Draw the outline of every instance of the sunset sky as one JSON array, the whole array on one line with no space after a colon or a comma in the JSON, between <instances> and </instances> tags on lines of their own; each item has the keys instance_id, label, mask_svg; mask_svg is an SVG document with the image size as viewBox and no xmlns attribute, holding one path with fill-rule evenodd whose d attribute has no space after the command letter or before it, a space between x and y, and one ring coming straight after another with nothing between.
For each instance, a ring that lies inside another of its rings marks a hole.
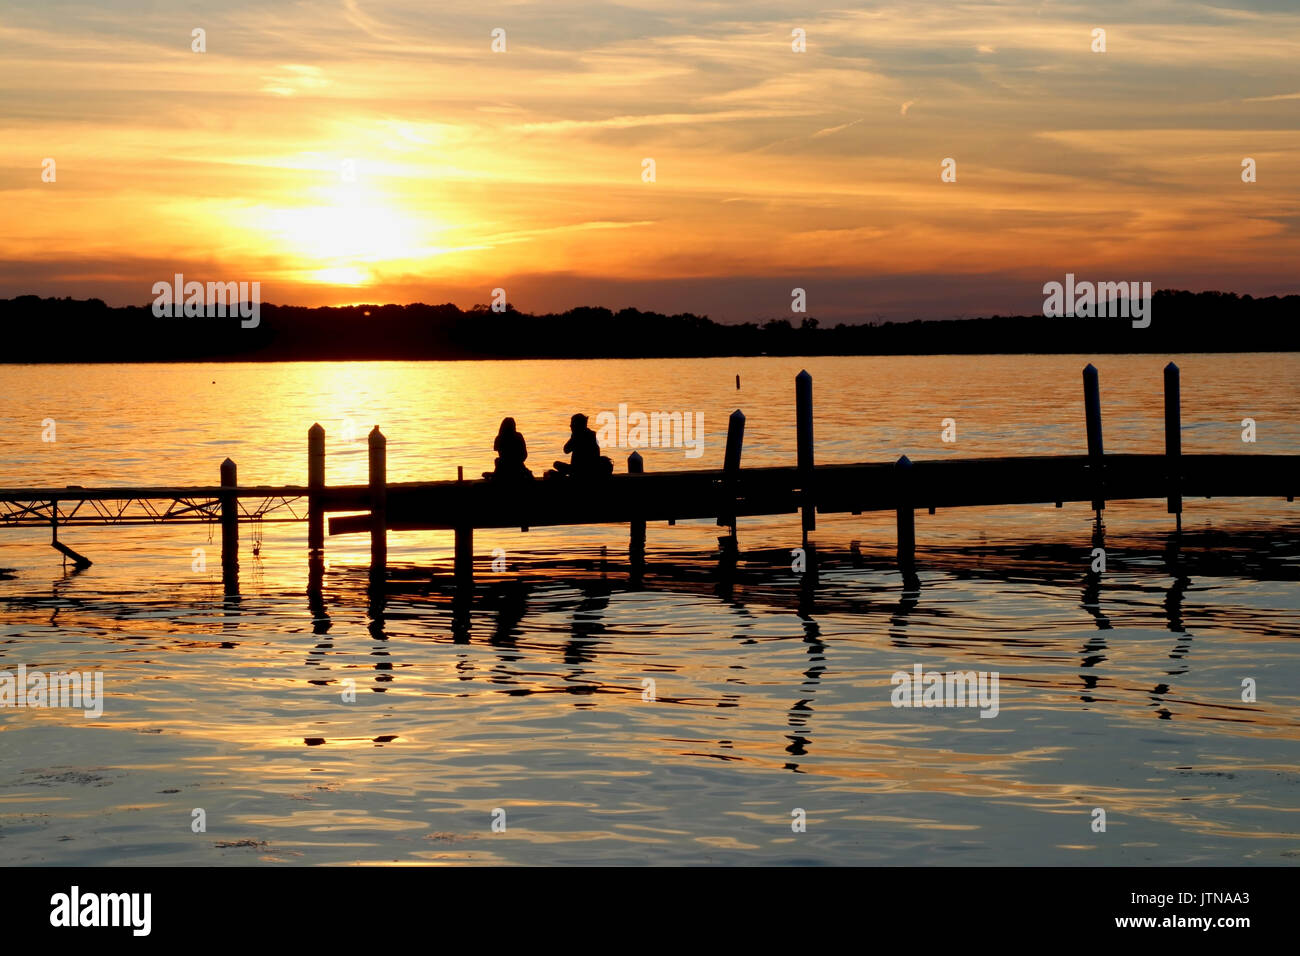
<instances>
[{"instance_id":1,"label":"sunset sky","mask_svg":"<svg viewBox=\"0 0 1300 956\"><path fill-rule=\"evenodd\" d=\"M97 296L113 304L148 304L155 280L261 280L263 301L312 305L364 302L488 302L498 286L518 309L542 311L587 304L703 313L728 321L790 315L790 289L806 288L809 314L831 321L1038 312L1044 283L1065 275L1267 295L1300 291L1300 8L1294 0L1239 2L785 4L681 1L476 3L386 0L50 3L0 10L0 191L0 294ZM1242 158L1256 159L1258 182L1241 182ZM957 182L940 182L943 158L956 159ZM191 52L193 28L206 30L206 53ZM1106 53L1092 52L1094 27L1106 29ZM505 29L506 53L492 52L492 29ZM41 182L43 159L55 159L57 181ZM792 30L806 30L806 53L792 51ZM641 181L644 158L655 160L656 182Z\"/></svg>"}]
</instances>

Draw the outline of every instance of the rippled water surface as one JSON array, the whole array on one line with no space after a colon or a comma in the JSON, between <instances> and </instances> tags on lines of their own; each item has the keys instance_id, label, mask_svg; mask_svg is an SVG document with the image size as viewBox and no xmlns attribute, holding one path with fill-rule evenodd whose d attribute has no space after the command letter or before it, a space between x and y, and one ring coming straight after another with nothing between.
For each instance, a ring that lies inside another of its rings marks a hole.
<instances>
[{"instance_id":1,"label":"rippled water surface","mask_svg":"<svg viewBox=\"0 0 1300 956\"><path fill-rule=\"evenodd\" d=\"M1094 519L1086 504L918 512L919 587L905 583L895 567L893 515L819 516L820 575L793 573L791 550L801 544L797 516L741 519L739 566L721 574L713 522L651 523L646 577L629 579L626 526L478 532L479 578L471 607L453 601L448 533L392 532L388 590L370 591L366 536L330 537L321 589L309 594L305 523L243 527L240 597L223 597L216 535L208 525L66 528L59 537L96 562L82 572L64 568L45 530L0 528L0 668L102 670L108 700L98 721L69 710L0 710L0 863L810 863L1289 864L1300 860L1300 510L1284 500L1188 500L1180 539L1162 501L1114 502L1105 512L1106 573L1089 575ZM388 437L390 481L447 478L489 469L497 422L512 414L527 438L535 472L560 455L571 411L700 411L707 433L699 459L665 448L642 449L647 471L720 466L728 413L745 410L744 465L794 463L793 376L803 366L814 375L819 462L1082 453L1081 356L656 361L0 367L0 486L214 484L223 457L237 461L241 484L304 483L306 428L317 420L328 430L328 482L364 482L367 430L377 423ZM1186 453L1300 453L1300 357L1175 355L1183 376L1183 445ZM1107 452L1162 451L1161 368L1169 356L1099 358ZM999 710L891 707L892 673L923 670L998 672ZM940 441L941 419L956 420L957 442ZM1258 442L1241 442L1244 417L1257 421ZM57 441L41 441L45 419L55 421Z\"/></svg>"}]
</instances>

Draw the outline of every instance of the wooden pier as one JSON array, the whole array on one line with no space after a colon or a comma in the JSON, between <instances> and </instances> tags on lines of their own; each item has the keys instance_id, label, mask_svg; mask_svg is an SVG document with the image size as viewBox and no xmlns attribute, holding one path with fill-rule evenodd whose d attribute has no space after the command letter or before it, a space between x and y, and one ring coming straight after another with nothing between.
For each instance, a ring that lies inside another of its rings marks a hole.
<instances>
[{"instance_id":1,"label":"wooden pier","mask_svg":"<svg viewBox=\"0 0 1300 956\"><path fill-rule=\"evenodd\" d=\"M363 485L327 486L324 429L317 423L308 430L308 483L304 486L239 486L234 461L221 463L219 484L205 487L67 488L0 488L0 526L50 526L55 547L83 567L90 562L57 539L59 528L120 524L218 522L221 530L223 579L228 593L237 593L240 521L307 521L309 554L320 557L327 534L369 533L372 575L385 576L388 531L449 530L455 534L454 574L457 587L473 588L475 529L602 524L628 524L630 562L635 574L644 566L647 522L713 518L727 532L718 540L723 561L738 555L737 522L745 516L799 514L805 548L818 515L895 511L899 568L910 574L915 561L914 509L1090 502L1099 515L1108 500L1164 498L1179 527L1185 497L1277 497L1292 501L1300 480L1300 455L1182 455L1178 368L1171 362L1165 369L1165 448L1162 454L1104 454L1099 376L1090 364L1083 371L1086 455L1039 456L825 465L814 464L812 378L804 371L796 377L796 462L790 467L743 468L741 463L745 417L738 409L729 422L723 469L648 474L637 451L628 456L628 474L593 479L471 480L390 483L387 479L386 439L377 426L369 435L369 482Z\"/></svg>"}]
</instances>

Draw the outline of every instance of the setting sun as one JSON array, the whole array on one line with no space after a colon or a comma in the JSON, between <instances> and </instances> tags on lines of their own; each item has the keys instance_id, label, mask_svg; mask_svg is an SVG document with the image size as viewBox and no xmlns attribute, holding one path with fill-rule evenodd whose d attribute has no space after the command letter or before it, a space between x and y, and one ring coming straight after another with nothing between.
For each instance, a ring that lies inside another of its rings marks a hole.
<instances>
[{"instance_id":1,"label":"setting sun","mask_svg":"<svg viewBox=\"0 0 1300 956\"><path fill-rule=\"evenodd\" d=\"M365 266L408 267L429 254L422 238L438 228L425 219L418 220L400 211L392 199L363 184L342 182L326 187L319 187L309 192L310 204L280 208L258 208L250 212L249 228L262 235L269 250L289 261L292 274L301 280L351 286L369 284L374 272Z\"/></svg>"}]
</instances>

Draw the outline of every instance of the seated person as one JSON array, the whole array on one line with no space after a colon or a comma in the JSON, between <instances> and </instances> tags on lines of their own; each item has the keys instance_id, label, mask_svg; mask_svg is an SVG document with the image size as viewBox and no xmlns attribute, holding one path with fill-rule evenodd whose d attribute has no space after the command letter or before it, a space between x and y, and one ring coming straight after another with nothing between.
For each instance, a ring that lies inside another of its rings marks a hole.
<instances>
[{"instance_id":1,"label":"seated person","mask_svg":"<svg viewBox=\"0 0 1300 956\"><path fill-rule=\"evenodd\" d=\"M562 476L584 478L609 476L613 471L613 462L600 454L600 447L594 431L587 427L588 417L580 413L571 417L571 437L562 450L571 454L571 462L554 461L554 472Z\"/></svg>"},{"instance_id":2,"label":"seated person","mask_svg":"<svg viewBox=\"0 0 1300 956\"><path fill-rule=\"evenodd\" d=\"M494 443L494 449L498 455L494 464L494 472L483 472L484 478L503 479L533 479L532 472L523 465L528 454L524 436L518 432L513 418L506 417L502 422Z\"/></svg>"}]
</instances>

